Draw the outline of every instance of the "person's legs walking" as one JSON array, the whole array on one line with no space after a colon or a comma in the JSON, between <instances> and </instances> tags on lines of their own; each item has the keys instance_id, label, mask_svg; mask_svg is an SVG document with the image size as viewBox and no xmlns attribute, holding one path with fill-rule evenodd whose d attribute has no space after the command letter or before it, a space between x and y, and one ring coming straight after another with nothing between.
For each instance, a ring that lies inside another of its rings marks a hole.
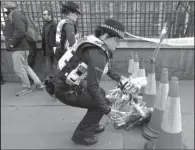
<instances>
[{"instance_id":1,"label":"person's legs walking","mask_svg":"<svg viewBox=\"0 0 195 150\"><path fill-rule=\"evenodd\" d=\"M46 73L47 75L52 74L53 74L53 63L52 56L45 56L45 61Z\"/></svg>"},{"instance_id":2,"label":"person's legs walking","mask_svg":"<svg viewBox=\"0 0 195 150\"><path fill-rule=\"evenodd\" d=\"M58 75L58 71L57 68L58 62L54 56L50 56L52 57L52 63L53 75L56 75L54 76Z\"/></svg>"},{"instance_id":3,"label":"person's legs walking","mask_svg":"<svg viewBox=\"0 0 195 150\"><path fill-rule=\"evenodd\" d=\"M28 65L33 69L35 63L36 51L35 49L31 48L29 52L28 61ZM29 80L31 85L33 85L34 82L28 74Z\"/></svg>"},{"instance_id":4,"label":"person's legs walking","mask_svg":"<svg viewBox=\"0 0 195 150\"><path fill-rule=\"evenodd\" d=\"M25 52L23 51L14 51L12 54L13 64L14 70L17 76L21 79L22 83L23 90L15 95L19 96L24 95L31 91L30 86L31 88L30 84L26 71L24 66L25 58Z\"/></svg>"},{"instance_id":5,"label":"person's legs walking","mask_svg":"<svg viewBox=\"0 0 195 150\"><path fill-rule=\"evenodd\" d=\"M24 56L25 54L24 62L24 67L27 73L31 78L34 82L35 87L32 87L32 90L35 90L33 88L43 89L44 87L41 82L37 75L36 74L31 68L28 64L28 59L29 51L25 51L25 52Z\"/></svg>"}]
</instances>

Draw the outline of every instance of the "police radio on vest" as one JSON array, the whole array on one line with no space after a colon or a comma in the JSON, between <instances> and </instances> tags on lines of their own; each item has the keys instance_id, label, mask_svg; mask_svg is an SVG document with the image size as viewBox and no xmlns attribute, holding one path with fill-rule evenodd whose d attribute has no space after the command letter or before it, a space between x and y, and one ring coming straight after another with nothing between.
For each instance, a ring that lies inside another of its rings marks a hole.
<instances>
[{"instance_id":1,"label":"police radio on vest","mask_svg":"<svg viewBox=\"0 0 195 150\"><path fill-rule=\"evenodd\" d=\"M86 64L83 62L82 63L78 65L76 69L75 69L71 72L70 73L67 77L66 82L67 84L72 85L79 85L82 80L86 77L87 73L87 68L88 68Z\"/></svg>"}]
</instances>

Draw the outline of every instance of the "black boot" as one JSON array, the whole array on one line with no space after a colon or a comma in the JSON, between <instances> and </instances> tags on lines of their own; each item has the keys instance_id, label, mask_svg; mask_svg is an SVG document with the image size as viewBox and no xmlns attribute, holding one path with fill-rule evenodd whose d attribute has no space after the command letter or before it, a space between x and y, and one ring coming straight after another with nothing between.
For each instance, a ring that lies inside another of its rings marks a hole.
<instances>
[{"instance_id":1,"label":"black boot","mask_svg":"<svg viewBox=\"0 0 195 150\"><path fill-rule=\"evenodd\" d=\"M106 128L102 125L100 125L95 129L95 133L99 133L104 131L105 129Z\"/></svg>"},{"instance_id":2,"label":"black boot","mask_svg":"<svg viewBox=\"0 0 195 150\"><path fill-rule=\"evenodd\" d=\"M34 81L32 80L30 76L27 77L29 77L30 85L33 85Z\"/></svg>"},{"instance_id":3,"label":"black boot","mask_svg":"<svg viewBox=\"0 0 195 150\"><path fill-rule=\"evenodd\" d=\"M4 81L1 81L1 85L5 84L4 83Z\"/></svg>"},{"instance_id":4,"label":"black boot","mask_svg":"<svg viewBox=\"0 0 195 150\"><path fill-rule=\"evenodd\" d=\"M5 84L4 83L4 80L2 74L1 76L1 85Z\"/></svg>"},{"instance_id":5,"label":"black boot","mask_svg":"<svg viewBox=\"0 0 195 150\"><path fill-rule=\"evenodd\" d=\"M79 144L89 146L97 143L98 142L98 138L95 136L88 137L82 138L78 137L74 135L73 134L72 141L75 142L77 144Z\"/></svg>"}]
</instances>

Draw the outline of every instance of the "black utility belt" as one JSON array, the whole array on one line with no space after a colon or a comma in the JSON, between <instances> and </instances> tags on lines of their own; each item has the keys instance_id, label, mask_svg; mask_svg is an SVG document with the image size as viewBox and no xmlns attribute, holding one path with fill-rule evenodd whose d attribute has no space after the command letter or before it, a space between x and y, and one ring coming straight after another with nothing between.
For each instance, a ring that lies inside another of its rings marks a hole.
<instances>
[{"instance_id":1,"label":"black utility belt","mask_svg":"<svg viewBox=\"0 0 195 150\"><path fill-rule=\"evenodd\" d=\"M69 90L65 93L70 94L74 94L79 95L83 92L84 92L85 89L81 86L76 85L72 86L69 85Z\"/></svg>"}]
</instances>

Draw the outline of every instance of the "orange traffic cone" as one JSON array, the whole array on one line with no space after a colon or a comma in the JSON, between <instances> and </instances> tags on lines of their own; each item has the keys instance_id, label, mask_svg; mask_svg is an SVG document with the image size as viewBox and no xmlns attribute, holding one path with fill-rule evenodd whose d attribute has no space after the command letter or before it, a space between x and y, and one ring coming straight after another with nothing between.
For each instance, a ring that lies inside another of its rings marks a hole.
<instances>
[{"instance_id":1,"label":"orange traffic cone","mask_svg":"<svg viewBox=\"0 0 195 150\"><path fill-rule=\"evenodd\" d=\"M166 102L166 101L168 94L169 87L168 80L168 70L167 68L163 68L161 75L161 78L159 86L157 93L156 99L155 101L154 110L151 117L150 122L148 124L144 124L142 127L142 132L143 136L147 139L155 139L159 137L159 134L161 130L161 126L162 120L163 115Z\"/></svg>"},{"instance_id":2,"label":"orange traffic cone","mask_svg":"<svg viewBox=\"0 0 195 150\"><path fill-rule=\"evenodd\" d=\"M146 77L145 73L145 69L144 60L145 59L141 58L139 64L139 69L137 75L137 77Z\"/></svg>"},{"instance_id":3,"label":"orange traffic cone","mask_svg":"<svg viewBox=\"0 0 195 150\"><path fill-rule=\"evenodd\" d=\"M130 56L129 62L128 71L130 75L131 76L133 72L134 59L133 52L132 53L131 51Z\"/></svg>"},{"instance_id":4,"label":"orange traffic cone","mask_svg":"<svg viewBox=\"0 0 195 150\"><path fill-rule=\"evenodd\" d=\"M182 137L182 132L181 113L180 102L179 91L178 78L176 77L172 77L170 82L169 91L165 107L162 122L161 127L161 131L158 139L156 140L151 140L146 143L144 147L146 148L144 149L154 149L152 150L159 149L186 149L188 148L184 145Z\"/></svg>"},{"instance_id":5,"label":"orange traffic cone","mask_svg":"<svg viewBox=\"0 0 195 150\"><path fill-rule=\"evenodd\" d=\"M133 71L132 76L133 78L137 77L137 75L139 68L139 60L137 52L136 51L134 58Z\"/></svg>"},{"instance_id":6,"label":"orange traffic cone","mask_svg":"<svg viewBox=\"0 0 195 150\"><path fill-rule=\"evenodd\" d=\"M155 100L156 96L156 86L155 71L155 66L153 62L150 62L148 72L147 80L147 84L144 90L143 101L146 102L146 107L153 107L154 105Z\"/></svg>"}]
</instances>

